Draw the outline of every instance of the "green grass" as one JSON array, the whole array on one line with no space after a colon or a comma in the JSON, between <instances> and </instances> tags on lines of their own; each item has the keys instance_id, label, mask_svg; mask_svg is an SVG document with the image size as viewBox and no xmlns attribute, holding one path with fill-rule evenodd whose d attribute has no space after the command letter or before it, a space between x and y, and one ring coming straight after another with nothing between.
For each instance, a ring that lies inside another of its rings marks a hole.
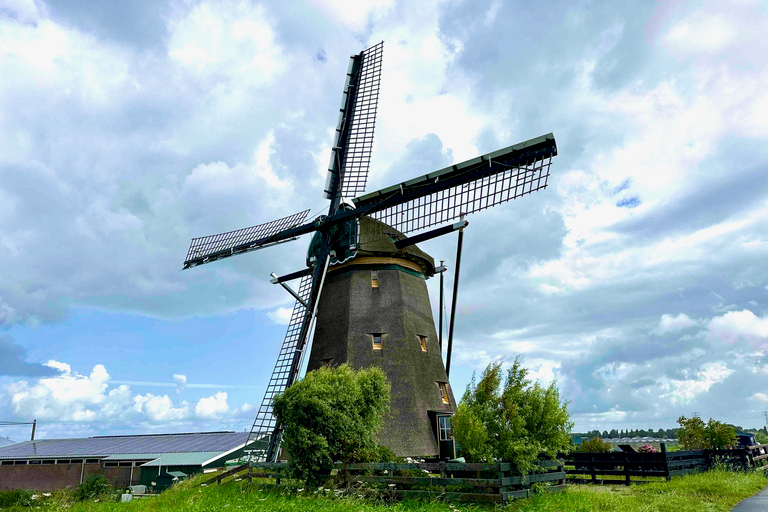
<instances>
[{"instance_id":1,"label":"green grass","mask_svg":"<svg viewBox=\"0 0 768 512\"><path fill-rule=\"evenodd\" d=\"M54 493L51 497L36 500L33 507L3 507L2 512L27 512L39 510L77 512L164 512L205 511L228 512L263 511L311 511L398 512L403 511L430 512L485 511L501 508L477 504L407 501L390 504L378 503L356 497L334 497L306 491L295 494L280 494L238 482L219 486L195 487L193 482L185 482L156 497L136 500L128 504L96 502L72 503L70 493ZM727 511L741 500L756 493L768 484L768 480L758 473L712 471L676 478L669 482L650 483L628 487L608 485L604 486L579 485L569 486L564 493L538 496L513 502L504 510L515 511L591 511L644 512L657 511L690 512Z\"/></svg>"},{"instance_id":2,"label":"green grass","mask_svg":"<svg viewBox=\"0 0 768 512\"><path fill-rule=\"evenodd\" d=\"M759 473L732 472L715 470L703 473L674 478L669 482L648 483L629 487L619 486L603 486L577 485L569 487L566 493L560 495L538 496L530 499L512 503L508 509L524 511L589 511L598 510L602 511L633 512L671 511L678 512L705 512L728 511L740 501L756 493L768 484L768 480Z\"/></svg>"}]
</instances>

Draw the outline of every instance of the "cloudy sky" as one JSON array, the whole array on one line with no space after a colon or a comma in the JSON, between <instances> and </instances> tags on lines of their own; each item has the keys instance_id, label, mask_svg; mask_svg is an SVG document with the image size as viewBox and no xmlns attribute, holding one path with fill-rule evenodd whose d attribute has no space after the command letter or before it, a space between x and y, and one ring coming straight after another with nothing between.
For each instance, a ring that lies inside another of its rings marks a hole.
<instances>
[{"instance_id":1,"label":"cloudy sky","mask_svg":"<svg viewBox=\"0 0 768 512\"><path fill-rule=\"evenodd\" d=\"M251 424L284 332L290 296L267 281L269 272L286 273L301 268L306 240L180 272L190 238L257 224L307 208L319 215L327 205L321 194L349 54L385 40L383 77L369 191L551 131L559 147L548 189L471 217L465 240L452 383L457 393L494 357L511 362L517 354L544 384L556 378L579 429L671 428L679 415L698 414L752 427L762 426L768 405L768 81L768 4L757 2L521 2L451 0L344 2L171 1L0 0L0 255L0 420L39 420L39 437L245 428ZM421 247L454 268L456 235L426 243ZM27 428L4 428L0 435L24 440Z\"/></svg>"}]
</instances>

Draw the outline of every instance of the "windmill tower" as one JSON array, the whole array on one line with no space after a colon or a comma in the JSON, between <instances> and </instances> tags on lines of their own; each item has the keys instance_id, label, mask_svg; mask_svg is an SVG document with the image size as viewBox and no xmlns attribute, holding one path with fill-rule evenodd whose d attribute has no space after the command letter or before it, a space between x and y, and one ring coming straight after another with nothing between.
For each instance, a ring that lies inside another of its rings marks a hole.
<instances>
[{"instance_id":1,"label":"windmill tower","mask_svg":"<svg viewBox=\"0 0 768 512\"><path fill-rule=\"evenodd\" d=\"M225 233L192 239L183 269L294 240L303 234L314 233L303 270L279 277L273 274L272 282L284 286L296 299L289 326L248 441L264 439L268 447L254 456L274 461L279 452L281 428L272 414L272 399L297 380L313 327L314 335L307 370L348 362L354 369L374 365L383 368L392 385L390 413L379 433L379 441L400 455L451 456L449 417L456 406L445 367L450 365L450 346L445 366L435 330L425 281L435 273L434 260L414 244L458 230L468 225L463 216L546 188L552 158L558 154L554 137L551 133L358 197L365 189L372 150L383 50L382 42L350 58L324 194L330 201L328 213L305 223L309 209L271 222ZM285 284L299 278L298 292Z\"/></svg>"}]
</instances>

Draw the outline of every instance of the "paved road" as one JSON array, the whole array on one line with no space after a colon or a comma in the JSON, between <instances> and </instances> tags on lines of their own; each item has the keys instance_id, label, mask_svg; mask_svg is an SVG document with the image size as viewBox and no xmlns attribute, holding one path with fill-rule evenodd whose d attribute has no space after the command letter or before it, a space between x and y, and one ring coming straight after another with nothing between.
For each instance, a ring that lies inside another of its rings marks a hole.
<instances>
[{"instance_id":1,"label":"paved road","mask_svg":"<svg viewBox=\"0 0 768 512\"><path fill-rule=\"evenodd\" d=\"M768 511L768 486L755 496L745 499L734 507L731 512L764 512Z\"/></svg>"}]
</instances>

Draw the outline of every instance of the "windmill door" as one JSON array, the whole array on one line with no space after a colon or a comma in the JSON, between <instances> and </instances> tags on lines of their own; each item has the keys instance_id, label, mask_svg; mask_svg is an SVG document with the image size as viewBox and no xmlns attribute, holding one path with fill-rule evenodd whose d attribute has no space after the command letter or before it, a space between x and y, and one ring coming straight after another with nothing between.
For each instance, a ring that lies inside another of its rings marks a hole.
<instances>
[{"instance_id":1,"label":"windmill door","mask_svg":"<svg viewBox=\"0 0 768 512\"><path fill-rule=\"evenodd\" d=\"M455 442L454 442L451 424L451 415L443 414L438 414L436 418L437 420L437 427L439 450L439 455L440 459L452 459L456 458Z\"/></svg>"}]
</instances>

